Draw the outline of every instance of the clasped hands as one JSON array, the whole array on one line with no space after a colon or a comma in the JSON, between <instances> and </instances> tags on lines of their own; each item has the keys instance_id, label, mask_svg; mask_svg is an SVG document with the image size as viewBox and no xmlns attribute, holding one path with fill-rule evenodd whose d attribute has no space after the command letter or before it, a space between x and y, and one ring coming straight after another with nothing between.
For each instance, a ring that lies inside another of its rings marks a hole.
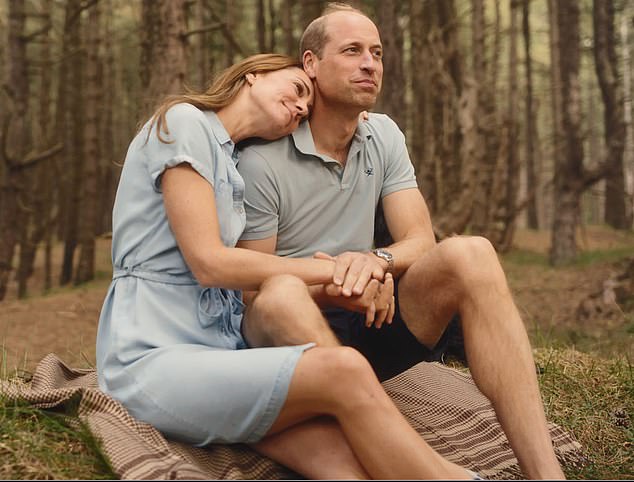
<instances>
[{"instance_id":1,"label":"clasped hands","mask_svg":"<svg viewBox=\"0 0 634 482\"><path fill-rule=\"evenodd\" d=\"M336 306L361 313L365 313L366 317L365 323L368 328L373 325L378 329L385 323L391 324L394 314L394 281L391 273L385 273L375 256L371 253L351 252L346 252L334 257L322 252L316 252L313 258L329 260L335 263L332 282L324 286L324 291Z\"/></svg>"}]
</instances>

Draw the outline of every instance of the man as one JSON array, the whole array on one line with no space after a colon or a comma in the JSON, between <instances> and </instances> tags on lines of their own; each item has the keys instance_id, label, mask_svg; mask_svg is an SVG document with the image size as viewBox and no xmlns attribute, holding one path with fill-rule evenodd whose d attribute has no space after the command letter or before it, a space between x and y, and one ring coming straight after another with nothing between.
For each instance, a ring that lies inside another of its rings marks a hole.
<instances>
[{"instance_id":1,"label":"man","mask_svg":"<svg viewBox=\"0 0 634 482\"><path fill-rule=\"evenodd\" d=\"M352 7L336 4L308 26L300 42L304 67L315 86L314 105L310 119L289 137L272 143L254 143L243 150L238 167L246 182L247 227L240 246L285 256L336 256L335 285L309 288L337 337L323 325L307 326L299 315L295 326L279 326L275 312L253 300L243 332L251 344L280 344L314 341L325 346L342 342L353 346L366 355L382 379L431 356L453 315L460 315L468 362L474 379L481 392L489 398L525 474L530 478L564 478L555 456L546 423L528 338L493 246L481 237L453 237L436 244L428 210L417 185L402 133L386 115L370 114L368 121L358 121L359 113L372 108L380 91L383 71L381 42L377 28L367 16ZM394 244L371 251L375 210L380 199ZM389 273L397 280L392 304L392 281Z\"/></svg>"}]
</instances>

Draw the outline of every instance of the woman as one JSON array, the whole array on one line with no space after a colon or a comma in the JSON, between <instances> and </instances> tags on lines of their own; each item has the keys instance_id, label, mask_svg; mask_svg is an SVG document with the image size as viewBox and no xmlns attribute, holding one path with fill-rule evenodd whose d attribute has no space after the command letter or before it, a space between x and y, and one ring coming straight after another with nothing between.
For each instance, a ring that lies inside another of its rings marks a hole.
<instances>
[{"instance_id":1,"label":"woman","mask_svg":"<svg viewBox=\"0 0 634 482\"><path fill-rule=\"evenodd\" d=\"M322 317L305 285L332 282L334 261L325 259L286 259L234 247L246 221L242 204L244 183L235 169L237 142L250 137L273 139L289 134L307 114L312 98L312 84L297 62L287 56L263 54L250 57L226 70L204 94L175 97L163 104L130 144L120 181L113 213L113 280L102 308L97 339L97 366L100 388L125 405L132 415L153 425L170 437L200 446L215 442L249 442L259 451L311 478L469 478L468 472L436 455L406 422L382 388L365 359L354 350L337 346L312 348L315 344L249 349L241 332L244 307L239 290L260 290L254 302L280 307L280 316Z\"/></svg>"}]
</instances>

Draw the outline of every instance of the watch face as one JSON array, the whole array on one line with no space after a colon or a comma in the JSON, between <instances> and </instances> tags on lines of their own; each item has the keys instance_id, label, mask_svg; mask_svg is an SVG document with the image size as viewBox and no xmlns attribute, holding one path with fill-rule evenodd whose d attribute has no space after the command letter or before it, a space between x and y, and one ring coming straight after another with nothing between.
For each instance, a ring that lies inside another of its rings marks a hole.
<instances>
[{"instance_id":1,"label":"watch face","mask_svg":"<svg viewBox=\"0 0 634 482\"><path fill-rule=\"evenodd\" d=\"M385 250L381 249L377 249L376 252L376 254L387 261L390 261L392 258L392 254Z\"/></svg>"}]
</instances>

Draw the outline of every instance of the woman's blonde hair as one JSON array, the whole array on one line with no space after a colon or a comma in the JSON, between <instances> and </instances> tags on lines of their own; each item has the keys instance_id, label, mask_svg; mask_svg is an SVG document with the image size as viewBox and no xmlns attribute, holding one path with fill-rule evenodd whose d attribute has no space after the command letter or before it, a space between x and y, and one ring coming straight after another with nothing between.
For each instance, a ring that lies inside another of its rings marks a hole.
<instances>
[{"instance_id":1,"label":"woman's blonde hair","mask_svg":"<svg viewBox=\"0 0 634 482\"><path fill-rule=\"evenodd\" d=\"M169 136L169 130L166 121L166 113L173 106L180 103L189 103L202 110L218 110L230 104L246 82L246 75L250 73L259 73L276 71L291 67L302 68L302 64L296 59L286 55L268 53L252 55L222 71L215 79L210 87L204 93L188 92L182 94L168 96L159 106L152 117L148 137L152 127L156 124L156 133L159 140L164 143L171 143L161 136L161 131Z\"/></svg>"}]
</instances>

